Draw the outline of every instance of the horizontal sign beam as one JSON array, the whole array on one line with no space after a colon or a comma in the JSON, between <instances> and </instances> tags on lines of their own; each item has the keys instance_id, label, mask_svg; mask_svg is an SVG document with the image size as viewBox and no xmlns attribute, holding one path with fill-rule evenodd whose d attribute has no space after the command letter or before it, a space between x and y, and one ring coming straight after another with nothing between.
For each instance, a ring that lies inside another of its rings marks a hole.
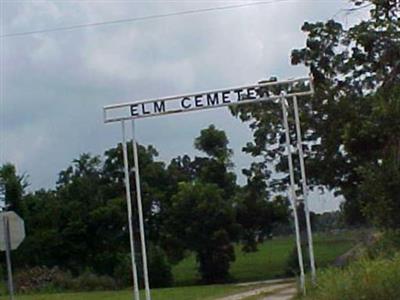
<instances>
[{"instance_id":1,"label":"horizontal sign beam","mask_svg":"<svg viewBox=\"0 0 400 300\"><path fill-rule=\"evenodd\" d=\"M284 97L303 96L313 94L312 81L309 77L283 81L261 82L257 84L225 89L216 90L184 95L167 97L163 98L137 101L105 106L103 109L105 123L159 116L215 108L244 104L256 103L266 101L271 101Z\"/></svg>"}]
</instances>

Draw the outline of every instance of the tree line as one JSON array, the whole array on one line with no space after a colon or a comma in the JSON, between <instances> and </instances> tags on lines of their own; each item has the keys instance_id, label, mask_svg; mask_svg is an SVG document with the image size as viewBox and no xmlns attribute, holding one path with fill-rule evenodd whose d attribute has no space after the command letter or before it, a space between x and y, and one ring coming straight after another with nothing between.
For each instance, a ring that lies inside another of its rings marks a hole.
<instances>
[{"instance_id":1,"label":"tree line","mask_svg":"<svg viewBox=\"0 0 400 300\"><path fill-rule=\"evenodd\" d=\"M229 279L229 265L235 260L234 243L242 241L246 251L255 251L257 243L267 236L275 223L286 223L289 215L287 201L281 197L270 198L266 193L256 194L260 187L253 186L252 179L244 188L237 185L231 158L233 153L229 146L226 134L212 125L202 131L194 142L195 148L203 152L205 156L191 158L187 155L175 157L168 165L156 160L158 153L154 147L139 145L138 150L140 165L145 226L149 246L150 274L153 286L168 285L172 282L170 265L180 261L189 253L195 253L203 282L222 282ZM78 275L88 270L97 274L104 274L117 278L125 278L126 283L130 282L130 268L126 201L124 195L124 173L122 155L122 143L104 152L104 158L83 153L67 168L60 172L55 189L37 191L24 195L25 179L17 175L12 164L4 165L0 171L6 182L7 197L12 209L26 219L27 239L15 253L16 268L27 268L40 265L51 267L56 266ZM139 245L137 214L133 215L135 245ZM127 142L128 151L132 154L132 142ZM135 195L136 191L132 183L131 193ZM130 166L134 158L129 154ZM136 176L131 170L131 181ZM136 212L136 201L131 201ZM140 248L135 250L140 256Z\"/></svg>"}]
</instances>

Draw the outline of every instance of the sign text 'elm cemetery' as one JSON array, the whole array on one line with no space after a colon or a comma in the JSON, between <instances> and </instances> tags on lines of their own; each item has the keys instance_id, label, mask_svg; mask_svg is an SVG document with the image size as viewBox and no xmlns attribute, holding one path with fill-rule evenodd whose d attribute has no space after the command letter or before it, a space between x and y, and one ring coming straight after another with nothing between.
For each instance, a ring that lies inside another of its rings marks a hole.
<instances>
[{"instance_id":1,"label":"sign text 'elm cemetery'","mask_svg":"<svg viewBox=\"0 0 400 300\"><path fill-rule=\"evenodd\" d=\"M255 103L268 100L283 98L282 94L275 94L266 86L283 86L284 97L289 97L297 95L307 95L311 94L311 89L310 78L300 78L302 79L291 80L280 82L268 82L252 85L234 88L197 93L188 95L167 97L160 99L144 100L106 106L104 108L104 122L110 122L149 117L176 113L200 110L249 103ZM304 88L300 91L291 85L294 81L298 86L299 83L306 84L306 92Z\"/></svg>"}]
</instances>

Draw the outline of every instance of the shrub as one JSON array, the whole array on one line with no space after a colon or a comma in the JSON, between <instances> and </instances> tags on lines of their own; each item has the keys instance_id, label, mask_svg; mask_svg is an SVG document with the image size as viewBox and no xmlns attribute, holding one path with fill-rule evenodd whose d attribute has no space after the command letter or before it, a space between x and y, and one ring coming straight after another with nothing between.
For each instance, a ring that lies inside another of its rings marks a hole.
<instances>
[{"instance_id":1,"label":"shrub","mask_svg":"<svg viewBox=\"0 0 400 300\"><path fill-rule=\"evenodd\" d=\"M149 271L150 283L151 287L167 287L172 285L173 281L173 277L171 269L171 266L168 261L166 255L163 250L159 247L150 245L149 250Z\"/></svg>"},{"instance_id":2,"label":"shrub","mask_svg":"<svg viewBox=\"0 0 400 300\"><path fill-rule=\"evenodd\" d=\"M148 251L148 266L150 285L152 288L167 287L172 285L173 281L173 277L171 269L171 266L168 261L164 251L160 247L149 244ZM124 286L132 286L131 258L129 254L119 256L119 261L118 265L114 268L114 277L118 279L118 284ZM143 279L141 269L141 257L137 256L136 259L139 278L139 281L143 283Z\"/></svg>"},{"instance_id":3,"label":"shrub","mask_svg":"<svg viewBox=\"0 0 400 300\"><path fill-rule=\"evenodd\" d=\"M66 288L68 284L72 279L71 273L61 271L59 268L55 267L51 268L51 269L45 266L37 266L32 268L19 271L15 274L14 279L15 286L17 291L22 292L42 291L47 290L58 289L62 289Z\"/></svg>"},{"instance_id":4,"label":"shrub","mask_svg":"<svg viewBox=\"0 0 400 300\"><path fill-rule=\"evenodd\" d=\"M43 266L37 266L32 268L20 271L15 274L14 279L16 290L23 293L43 291L59 291L68 290L79 291L102 290L110 290L118 288L115 280L108 276L101 276L88 272L88 271L75 278L68 272L64 272L57 267L50 268Z\"/></svg>"},{"instance_id":5,"label":"shrub","mask_svg":"<svg viewBox=\"0 0 400 300\"><path fill-rule=\"evenodd\" d=\"M286 266L285 273L286 276L298 276L300 273L298 255L296 246L294 246L286 262ZM309 255L309 251L307 246L302 246L302 250L303 260L304 271L306 272L310 270Z\"/></svg>"},{"instance_id":6,"label":"shrub","mask_svg":"<svg viewBox=\"0 0 400 300\"><path fill-rule=\"evenodd\" d=\"M389 300L399 299L400 291L400 253L398 253L391 258L380 258L373 260L365 258L358 261L354 262L344 269L331 268L321 271L318 278L318 285L315 287L308 287L308 295L303 299L313 300L313 299L336 300L370 300L385 299Z\"/></svg>"},{"instance_id":7,"label":"shrub","mask_svg":"<svg viewBox=\"0 0 400 300\"><path fill-rule=\"evenodd\" d=\"M113 277L117 280L118 285L123 287L132 286L132 281L131 258L130 254L122 254L122 253L118 255L118 262L116 265L114 269Z\"/></svg>"},{"instance_id":8,"label":"shrub","mask_svg":"<svg viewBox=\"0 0 400 300\"><path fill-rule=\"evenodd\" d=\"M87 271L72 280L70 288L71 290L82 291L105 290L113 290L117 288L117 284L115 280L109 276L103 275L98 275Z\"/></svg>"},{"instance_id":9,"label":"shrub","mask_svg":"<svg viewBox=\"0 0 400 300\"><path fill-rule=\"evenodd\" d=\"M366 248L365 253L367 257L372 259L381 257L385 258L389 258L393 257L396 253L400 251L400 230L388 230L378 237Z\"/></svg>"}]
</instances>

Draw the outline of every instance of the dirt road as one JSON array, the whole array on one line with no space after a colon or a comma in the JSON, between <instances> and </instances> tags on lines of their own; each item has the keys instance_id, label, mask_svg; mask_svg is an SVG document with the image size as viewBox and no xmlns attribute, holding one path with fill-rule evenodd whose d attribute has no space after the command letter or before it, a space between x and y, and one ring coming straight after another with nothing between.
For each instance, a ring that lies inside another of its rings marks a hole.
<instances>
[{"instance_id":1,"label":"dirt road","mask_svg":"<svg viewBox=\"0 0 400 300\"><path fill-rule=\"evenodd\" d=\"M254 289L248 291L233 295L217 299L218 300L245 300L250 297L253 299L268 300L290 300L295 296L297 291L296 286L296 281L289 279L282 280L275 280L271 281L257 282L242 284L247 286L254 285Z\"/></svg>"}]
</instances>

